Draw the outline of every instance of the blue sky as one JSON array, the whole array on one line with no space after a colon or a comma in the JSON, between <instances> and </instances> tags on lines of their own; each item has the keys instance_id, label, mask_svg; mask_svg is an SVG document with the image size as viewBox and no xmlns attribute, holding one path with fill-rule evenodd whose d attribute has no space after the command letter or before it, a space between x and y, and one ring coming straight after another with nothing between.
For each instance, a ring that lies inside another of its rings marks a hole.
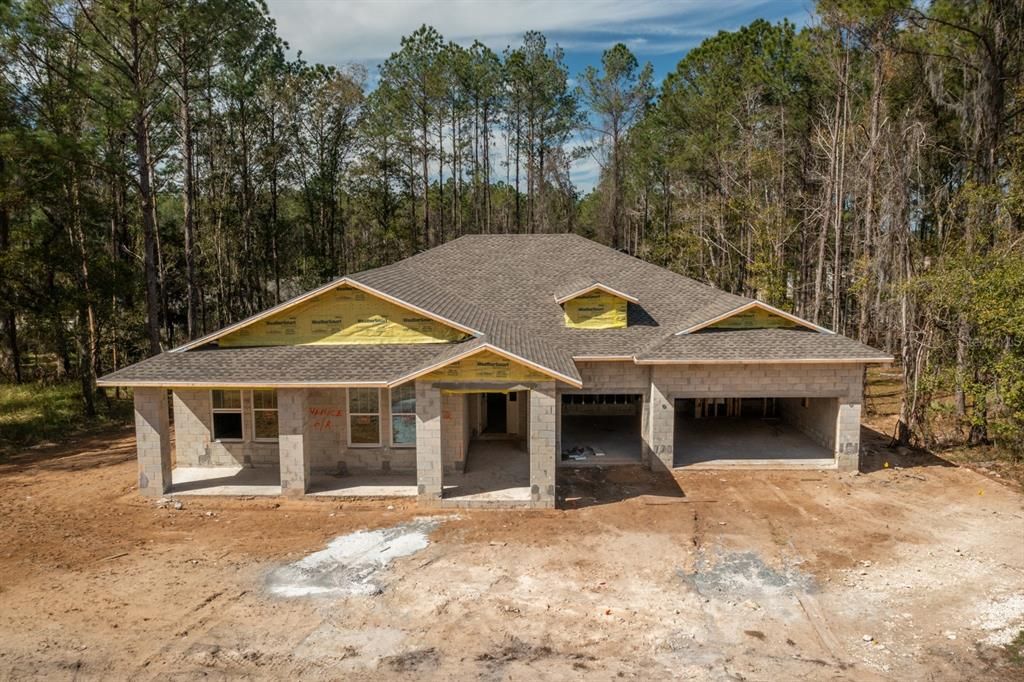
<instances>
[{"instance_id":1,"label":"blue sky","mask_svg":"<svg viewBox=\"0 0 1024 682\"><path fill-rule=\"evenodd\" d=\"M367 66L372 87L379 64L398 48L400 39L425 23L433 26L447 39L468 45L477 39L499 52L509 45L518 44L524 31L539 30L565 50L566 62L574 78L588 65L598 65L602 51L621 41L631 48L641 62L651 61L658 81L671 71L688 50L721 30L734 30L760 17L775 22L787 17L799 27L811 20L813 0L719 0L712 2L689 0L442 0L268 0L270 13L277 21L279 33L290 45L293 53L301 51L306 61L340 65L355 62ZM573 180L583 192L590 190L597 177L597 163L584 158L573 167Z\"/></svg>"}]
</instances>

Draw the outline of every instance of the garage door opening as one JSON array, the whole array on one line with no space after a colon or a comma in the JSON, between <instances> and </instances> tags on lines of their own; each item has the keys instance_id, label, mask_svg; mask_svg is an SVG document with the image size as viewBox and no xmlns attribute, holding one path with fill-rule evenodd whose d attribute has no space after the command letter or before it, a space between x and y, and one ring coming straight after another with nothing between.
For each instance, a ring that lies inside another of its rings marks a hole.
<instances>
[{"instance_id":1,"label":"garage door opening","mask_svg":"<svg viewBox=\"0 0 1024 682\"><path fill-rule=\"evenodd\" d=\"M745 398L708 398L676 399L675 407L674 466L712 466L742 465L765 466L826 467L834 464L834 442L839 402L834 398Z\"/></svg>"},{"instance_id":2,"label":"garage door opening","mask_svg":"<svg viewBox=\"0 0 1024 682\"><path fill-rule=\"evenodd\" d=\"M561 449L560 464L567 466L579 466L637 464L641 462L641 428L642 396L638 394L563 394L561 408Z\"/></svg>"}]
</instances>

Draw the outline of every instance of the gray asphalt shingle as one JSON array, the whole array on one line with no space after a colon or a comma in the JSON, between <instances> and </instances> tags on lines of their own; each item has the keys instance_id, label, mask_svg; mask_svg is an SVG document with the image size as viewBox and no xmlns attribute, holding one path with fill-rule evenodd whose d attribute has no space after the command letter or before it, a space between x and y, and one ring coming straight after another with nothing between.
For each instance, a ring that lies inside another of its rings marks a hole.
<instances>
[{"instance_id":1,"label":"gray asphalt shingle","mask_svg":"<svg viewBox=\"0 0 1024 682\"><path fill-rule=\"evenodd\" d=\"M751 330L705 331L676 337L677 332L740 307L751 300L730 294L576 235L544 234L536 235L468 235L390 265L349 275L348 279L479 333L478 338L458 344L300 346L220 349L206 345L194 349L165 353L104 377L103 384L150 382L183 383L217 383L388 382L487 343L577 381L580 375L572 357L614 356L667 361L826 359L883 361L885 354L841 336L802 330ZM562 307L555 302L556 293L578 290L596 281L639 299L628 307L629 326L616 329L579 329L564 327Z\"/></svg>"},{"instance_id":2,"label":"gray asphalt shingle","mask_svg":"<svg viewBox=\"0 0 1024 682\"><path fill-rule=\"evenodd\" d=\"M802 328L787 329L708 329L688 334L674 335L636 356L638 361L667 361L690 362L717 361L785 361L834 360L885 361L889 359L884 353L841 335L822 333Z\"/></svg>"}]
</instances>

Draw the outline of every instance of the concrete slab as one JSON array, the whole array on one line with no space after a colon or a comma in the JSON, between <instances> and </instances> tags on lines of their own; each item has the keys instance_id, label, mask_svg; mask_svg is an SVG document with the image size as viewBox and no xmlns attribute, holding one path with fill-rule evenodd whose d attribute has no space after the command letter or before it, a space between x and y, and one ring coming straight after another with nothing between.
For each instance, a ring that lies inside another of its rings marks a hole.
<instances>
[{"instance_id":1,"label":"concrete slab","mask_svg":"<svg viewBox=\"0 0 1024 682\"><path fill-rule=\"evenodd\" d=\"M486 506L496 503L522 502L530 503L530 487L529 456L514 440L473 440L467 454L466 467L463 473L445 474L443 500L446 506L459 506L459 501L465 506Z\"/></svg>"},{"instance_id":2,"label":"concrete slab","mask_svg":"<svg viewBox=\"0 0 1024 682\"><path fill-rule=\"evenodd\" d=\"M832 453L792 426L781 421L752 418L719 418L703 419L681 418L677 414L674 445L674 466L705 468L730 467L765 468L833 468L836 464Z\"/></svg>"},{"instance_id":3,"label":"concrete slab","mask_svg":"<svg viewBox=\"0 0 1024 682\"><path fill-rule=\"evenodd\" d=\"M366 475L358 474L344 476L314 475L307 496L322 497L347 497L370 498L401 497L415 497L418 491L415 472Z\"/></svg>"},{"instance_id":4,"label":"concrete slab","mask_svg":"<svg viewBox=\"0 0 1024 682\"><path fill-rule=\"evenodd\" d=\"M222 467L179 467L172 470L172 484L169 494L178 495L236 496L278 496L282 494L278 470L269 468Z\"/></svg>"},{"instance_id":5,"label":"concrete slab","mask_svg":"<svg viewBox=\"0 0 1024 682\"><path fill-rule=\"evenodd\" d=\"M571 467L629 465L641 463L641 442L640 417L615 415L597 416L563 415L562 420L561 447L563 452L577 448L593 450L595 454L584 459L572 459L564 460L559 456L559 466Z\"/></svg>"}]
</instances>

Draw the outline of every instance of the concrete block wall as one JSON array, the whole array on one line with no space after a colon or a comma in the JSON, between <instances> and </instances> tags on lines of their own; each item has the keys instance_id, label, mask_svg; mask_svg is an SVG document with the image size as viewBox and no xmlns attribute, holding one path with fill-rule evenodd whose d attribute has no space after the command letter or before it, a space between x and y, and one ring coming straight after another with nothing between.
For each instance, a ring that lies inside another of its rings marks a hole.
<instances>
[{"instance_id":1,"label":"concrete block wall","mask_svg":"<svg viewBox=\"0 0 1024 682\"><path fill-rule=\"evenodd\" d=\"M558 456L560 415L558 393L553 382L545 382L536 385L530 392L529 423L529 446L531 501L532 506L552 508L555 504L556 496L556 475Z\"/></svg>"},{"instance_id":2,"label":"concrete block wall","mask_svg":"<svg viewBox=\"0 0 1024 682\"><path fill-rule=\"evenodd\" d=\"M390 392L386 389L380 389L379 397L380 423L380 447L348 446L348 396L345 388L311 389L309 409L313 419L311 426L313 437L312 463L314 471L326 471L335 472L341 470L356 473L391 471L414 471L416 467L415 447L392 447L392 427L390 409Z\"/></svg>"},{"instance_id":3,"label":"concrete block wall","mask_svg":"<svg viewBox=\"0 0 1024 682\"><path fill-rule=\"evenodd\" d=\"M416 381L416 458L418 497L419 501L428 504L438 504L442 496L443 474L442 435L442 399L440 390L430 382Z\"/></svg>"},{"instance_id":4,"label":"concrete block wall","mask_svg":"<svg viewBox=\"0 0 1024 682\"><path fill-rule=\"evenodd\" d=\"M349 447L347 441L348 417L346 388L313 388L308 390L307 401L310 463L313 471L334 472L343 469L354 473L377 472L385 470L414 471L416 466L415 447L391 447L390 394L382 388L380 395L381 423L381 447ZM212 437L211 393L209 389L179 389L174 392L175 453L177 466L222 466L279 467L279 442L254 440L252 391L241 390L242 405L243 439L239 441L214 441Z\"/></svg>"},{"instance_id":5,"label":"concrete block wall","mask_svg":"<svg viewBox=\"0 0 1024 682\"><path fill-rule=\"evenodd\" d=\"M797 428L814 441L831 452L835 452L837 432L837 421L839 410L838 398L784 398L777 401L783 420Z\"/></svg>"},{"instance_id":6,"label":"concrete block wall","mask_svg":"<svg viewBox=\"0 0 1024 682\"><path fill-rule=\"evenodd\" d=\"M652 365L649 422L647 430L652 452L651 467L670 470L673 462L674 418L674 400L678 398L721 397L832 398L838 406L835 424L836 441L837 465L842 469L856 468L859 457L859 421L863 382L863 366L858 364L821 364L673 365Z\"/></svg>"},{"instance_id":7,"label":"concrete block wall","mask_svg":"<svg viewBox=\"0 0 1024 682\"><path fill-rule=\"evenodd\" d=\"M308 389L278 389L277 395L279 427L280 482L283 494L287 496L300 496L306 493L311 476L310 459L311 442L308 424L310 417L308 410Z\"/></svg>"},{"instance_id":8,"label":"concrete block wall","mask_svg":"<svg viewBox=\"0 0 1024 682\"><path fill-rule=\"evenodd\" d=\"M241 390L243 439L239 441L214 441L212 437L213 425L211 390L207 389L178 389L173 392L174 428L175 432L175 457L177 466L192 467L208 466L213 467L241 466L252 467L278 467L278 444L274 442L258 442L253 439L254 430L252 409L252 393L248 390Z\"/></svg>"},{"instance_id":9,"label":"concrete block wall","mask_svg":"<svg viewBox=\"0 0 1024 682\"><path fill-rule=\"evenodd\" d=\"M134 390L134 405L138 468L139 473L138 480L139 491L142 495L154 497L162 495L170 489L171 481L171 454L169 412L166 388L157 388L141 387Z\"/></svg>"},{"instance_id":10,"label":"concrete block wall","mask_svg":"<svg viewBox=\"0 0 1024 682\"><path fill-rule=\"evenodd\" d=\"M837 467L840 471L858 471L859 465L861 416L862 403L845 402L841 400L838 407L837 423L837 440L835 448Z\"/></svg>"},{"instance_id":11,"label":"concrete block wall","mask_svg":"<svg viewBox=\"0 0 1024 682\"><path fill-rule=\"evenodd\" d=\"M444 473L463 472L469 447L471 431L468 410L469 395L463 394L442 393L441 401L442 409L441 435L442 441L443 467Z\"/></svg>"},{"instance_id":12,"label":"concrete block wall","mask_svg":"<svg viewBox=\"0 0 1024 682\"><path fill-rule=\"evenodd\" d=\"M347 396L344 388L308 388L306 411L308 416L307 425L309 431L310 465L313 472L337 471L347 443Z\"/></svg>"}]
</instances>

